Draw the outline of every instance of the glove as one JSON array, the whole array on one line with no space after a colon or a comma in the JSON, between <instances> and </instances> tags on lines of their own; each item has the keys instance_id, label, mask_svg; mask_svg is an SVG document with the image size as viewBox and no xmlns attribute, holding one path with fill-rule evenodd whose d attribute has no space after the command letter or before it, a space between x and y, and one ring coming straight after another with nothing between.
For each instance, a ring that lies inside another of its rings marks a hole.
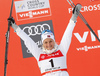
<instances>
[{"instance_id":1,"label":"glove","mask_svg":"<svg viewBox=\"0 0 100 76\"><path fill-rule=\"evenodd\" d=\"M9 17L11 18L8 18L8 24L12 26L12 22L14 25L15 21L13 17Z\"/></svg>"},{"instance_id":2,"label":"glove","mask_svg":"<svg viewBox=\"0 0 100 76\"><path fill-rule=\"evenodd\" d=\"M16 32L16 30L18 27L15 22L14 18L12 17L10 18L8 18L8 24L12 26L12 27Z\"/></svg>"},{"instance_id":3,"label":"glove","mask_svg":"<svg viewBox=\"0 0 100 76\"><path fill-rule=\"evenodd\" d=\"M76 21L78 16L82 7L80 4L77 4L73 10L73 14L71 18L71 21L72 19L75 23Z\"/></svg>"}]
</instances>

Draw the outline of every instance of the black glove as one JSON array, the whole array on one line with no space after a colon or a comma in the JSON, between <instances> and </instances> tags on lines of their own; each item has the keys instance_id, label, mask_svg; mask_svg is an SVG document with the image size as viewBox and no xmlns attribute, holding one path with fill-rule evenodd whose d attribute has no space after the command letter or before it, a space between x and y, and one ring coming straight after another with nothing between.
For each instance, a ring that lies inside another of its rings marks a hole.
<instances>
[{"instance_id":1,"label":"black glove","mask_svg":"<svg viewBox=\"0 0 100 76\"><path fill-rule=\"evenodd\" d=\"M13 17L9 17L8 20L8 24L12 26L12 22L14 25L15 21Z\"/></svg>"}]
</instances>

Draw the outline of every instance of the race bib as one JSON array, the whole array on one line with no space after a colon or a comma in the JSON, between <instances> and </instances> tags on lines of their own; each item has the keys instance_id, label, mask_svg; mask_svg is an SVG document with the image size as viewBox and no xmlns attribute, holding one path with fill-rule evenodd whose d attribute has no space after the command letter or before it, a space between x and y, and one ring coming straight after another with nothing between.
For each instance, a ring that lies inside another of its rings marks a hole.
<instances>
[{"instance_id":1,"label":"race bib","mask_svg":"<svg viewBox=\"0 0 100 76\"><path fill-rule=\"evenodd\" d=\"M47 55L48 54L41 54L39 59L39 63L38 63L42 74L43 73L50 71L61 69L67 68L66 63L66 56L63 55L59 49L57 52Z\"/></svg>"}]
</instances>

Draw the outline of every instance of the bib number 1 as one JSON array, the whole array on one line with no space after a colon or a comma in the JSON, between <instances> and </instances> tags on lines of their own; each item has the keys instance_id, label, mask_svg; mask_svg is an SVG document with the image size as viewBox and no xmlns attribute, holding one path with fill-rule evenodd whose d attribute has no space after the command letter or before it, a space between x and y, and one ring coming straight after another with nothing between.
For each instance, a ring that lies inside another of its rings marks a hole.
<instances>
[{"instance_id":1,"label":"bib number 1","mask_svg":"<svg viewBox=\"0 0 100 76\"><path fill-rule=\"evenodd\" d=\"M52 67L54 67L53 59L52 59L48 62L50 62Z\"/></svg>"}]
</instances>

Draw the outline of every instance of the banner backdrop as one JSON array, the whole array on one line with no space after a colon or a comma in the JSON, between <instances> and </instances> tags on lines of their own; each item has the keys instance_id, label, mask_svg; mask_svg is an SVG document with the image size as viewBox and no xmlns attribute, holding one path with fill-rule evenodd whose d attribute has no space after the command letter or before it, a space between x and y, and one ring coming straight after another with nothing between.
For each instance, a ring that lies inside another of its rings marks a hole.
<instances>
[{"instance_id":1,"label":"banner backdrop","mask_svg":"<svg viewBox=\"0 0 100 76\"><path fill-rule=\"evenodd\" d=\"M40 46L41 42L37 40L40 40L40 38L38 38L40 34L39 33L40 32L41 32L40 28L45 29L45 28L48 29L50 28L53 32L54 30L55 38L56 42L59 44L65 30L70 19L72 15L72 9L70 5L68 4L67 0L14 0L14 4L12 16L13 16L15 20L17 25L23 30L32 38L34 38L34 41ZM73 33L71 44L67 54L67 63L69 76L100 76L100 43L91 32L88 28L79 17L78 17L76 25L74 30ZM35 59L24 46L22 41L20 39L16 34L12 28L11 27L9 44L8 55L7 75L8 76L41 76L37 62ZM100 0L73 0L73 1L75 4L80 3L82 6L81 12L84 17L93 30L97 35L100 39ZM5 35L7 31L8 25L7 19L9 16L10 12L11 2L13 0L0 0L0 11L1 9L0 16L0 76L4 76L4 66L5 50L6 40ZM39 35L33 36L37 31L37 27L39 28L39 32L38 33ZM31 30L31 28L36 29L35 32ZM43 25L45 25L46 26L42 28ZM28 27L29 29L29 30L27 29ZM24 50L25 48L26 52Z\"/></svg>"}]
</instances>

